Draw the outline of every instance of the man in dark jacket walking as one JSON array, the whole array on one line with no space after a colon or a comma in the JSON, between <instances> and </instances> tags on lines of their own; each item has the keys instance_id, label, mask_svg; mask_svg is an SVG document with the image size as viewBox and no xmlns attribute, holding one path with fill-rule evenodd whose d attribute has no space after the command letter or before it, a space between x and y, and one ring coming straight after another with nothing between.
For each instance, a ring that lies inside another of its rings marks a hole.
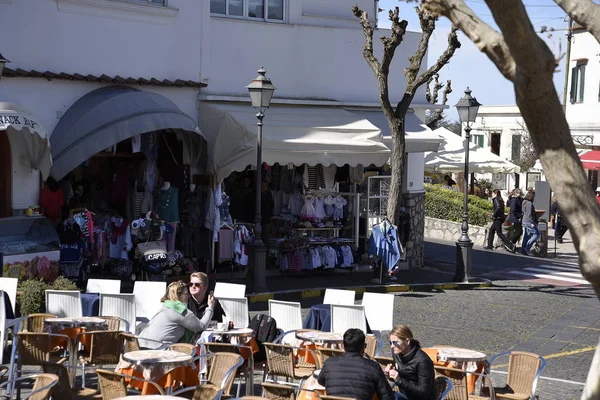
<instances>
[{"instance_id":1,"label":"man in dark jacket walking","mask_svg":"<svg viewBox=\"0 0 600 400\"><path fill-rule=\"evenodd\" d=\"M320 385L324 386L328 395L354 398L358 400L371 400L376 393L378 400L393 400L394 396L391 388L380 366L374 361L366 359L363 354L365 347L365 334L359 329L348 329L343 337L345 353L343 356L329 358L324 364L319 375L318 381Z\"/></svg>"}]
</instances>

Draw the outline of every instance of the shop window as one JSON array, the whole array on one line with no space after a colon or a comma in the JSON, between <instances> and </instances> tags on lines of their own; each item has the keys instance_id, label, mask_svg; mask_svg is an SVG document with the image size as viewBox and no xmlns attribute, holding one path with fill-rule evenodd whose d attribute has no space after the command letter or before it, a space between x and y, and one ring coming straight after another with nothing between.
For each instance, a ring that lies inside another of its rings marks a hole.
<instances>
[{"instance_id":1,"label":"shop window","mask_svg":"<svg viewBox=\"0 0 600 400\"><path fill-rule=\"evenodd\" d=\"M490 144L491 151L493 154L500 155L501 139L501 133L496 132L492 132L494 133L491 133Z\"/></svg>"},{"instance_id":2,"label":"shop window","mask_svg":"<svg viewBox=\"0 0 600 400\"><path fill-rule=\"evenodd\" d=\"M516 161L520 160L521 154L521 136L517 134L513 134L512 136L511 155L511 160Z\"/></svg>"},{"instance_id":3,"label":"shop window","mask_svg":"<svg viewBox=\"0 0 600 400\"><path fill-rule=\"evenodd\" d=\"M537 172L527 172L526 175L526 188L535 188L535 181L537 181L541 180L541 173Z\"/></svg>"},{"instance_id":4,"label":"shop window","mask_svg":"<svg viewBox=\"0 0 600 400\"><path fill-rule=\"evenodd\" d=\"M273 22L284 22L285 0L210 0L210 10L212 14L244 19L255 20L263 20Z\"/></svg>"},{"instance_id":5,"label":"shop window","mask_svg":"<svg viewBox=\"0 0 600 400\"><path fill-rule=\"evenodd\" d=\"M575 67L572 68L571 76L571 80L570 103L583 103L584 99L585 76L585 72L587 64L587 60L583 61L578 61Z\"/></svg>"},{"instance_id":6,"label":"shop window","mask_svg":"<svg viewBox=\"0 0 600 400\"><path fill-rule=\"evenodd\" d=\"M471 135L471 142L475 144L480 147L483 147L484 145L484 135L476 134L475 135Z\"/></svg>"}]
</instances>

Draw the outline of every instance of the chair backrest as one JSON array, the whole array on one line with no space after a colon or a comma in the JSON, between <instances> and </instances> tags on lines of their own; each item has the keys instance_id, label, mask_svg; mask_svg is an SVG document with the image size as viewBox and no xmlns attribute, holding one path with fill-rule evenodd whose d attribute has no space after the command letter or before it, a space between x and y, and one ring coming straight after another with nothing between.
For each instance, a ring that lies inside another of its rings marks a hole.
<instances>
[{"instance_id":1,"label":"chair backrest","mask_svg":"<svg viewBox=\"0 0 600 400\"><path fill-rule=\"evenodd\" d=\"M294 368L295 366L293 348L292 346L269 343L264 343L266 354L268 369L270 374L278 376L294 378L295 374Z\"/></svg>"},{"instance_id":2,"label":"chair backrest","mask_svg":"<svg viewBox=\"0 0 600 400\"><path fill-rule=\"evenodd\" d=\"M323 365L326 360L332 357L336 357L341 356L344 354L344 350L339 349L325 348L317 348L316 352L320 362L320 365Z\"/></svg>"},{"instance_id":3,"label":"chair backrest","mask_svg":"<svg viewBox=\"0 0 600 400\"><path fill-rule=\"evenodd\" d=\"M266 382L261 384L263 391L263 397L274 400L295 400L295 396L296 388L286 385L274 383L268 383Z\"/></svg>"},{"instance_id":4,"label":"chair backrest","mask_svg":"<svg viewBox=\"0 0 600 400\"><path fill-rule=\"evenodd\" d=\"M38 333L44 332L44 323L45 319L49 318L53 318L58 317L54 314L41 313L32 314L28 315L21 325L20 330L21 331L31 332Z\"/></svg>"},{"instance_id":5,"label":"chair backrest","mask_svg":"<svg viewBox=\"0 0 600 400\"><path fill-rule=\"evenodd\" d=\"M99 314L102 316L112 316L121 318L129 323L128 329L122 328L122 330L127 331L131 333L135 333L136 323L136 303L134 294L120 294L100 293L100 301Z\"/></svg>"},{"instance_id":6,"label":"chair backrest","mask_svg":"<svg viewBox=\"0 0 600 400\"><path fill-rule=\"evenodd\" d=\"M248 299L244 297L245 298L219 298L219 302L225 314L229 321L233 321L234 328L247 328L249 324L249 318Z\"/></svg>"},{"instance_id":7,"label":"chair backrest","mask_svg":"<svg viewBox=\"0 0 600 400\"><path fill-rule=\"evenodd\" d=\"M221 397L223 392L218 386L211 384L201 384L203 385L198 385L194 391L193 395L192 400L219 400Z\"/></svg>"},{"instance_id":8,"label":"chair backrest","mask_svg":"<svg viewBox=\"0 0 600 400\"><path fill-rule=\"evenodd\" d=\"M393 327L393 320L395 296L391 294L374 293L364 292L362 300L362 304L365 310L365 314L371 330L378 331L390 331Z\"/></svg>"},{"instance_id":9,"label":"chair backrest","mask_svg":"<svg viewBox=\"0 0 600 400\"><path fill-rule=\"evenodd\" d=\"M46 312L57 315L59 317L79 317L83 316L81 300L81 293L76 290L72 291L54 290L45 290L46 304Z\"/></svg>"},{"instance_id":10,"label":"chair backrest","mask_svg":"<svg viewBox=\"0 0 600 400\"><path fill-rule=\"evenodd\" d=\"M380 355L381 350L383 346L383 341L374 335L368 334L365 338L366 346L365 350L365 354L372 358Z\"/></svg>"},{"instance_id":11,"label":"chair backrest","mask_svg":"<svg viewBox=\"0 0 600 400\"><path fill-rule=\"evenodd\" d=\"M6 312L5 307L4 294L2 290L0 290L0 347L0 364L4 363L3 362L3 355L4 351L3 351L5 343L5 338Z\"/></svg>"},{"instance_id":12,"label":"chair backrest","mask_svg":"<svg viewBox=\"0 0 600 400\"><path fill-rule=\"evenodd\" d=\"M127 396L127 386L124 377L119 374L109 371L101 369L97 369L96 372L98 379L98 385L103 399L111 400L114 399Z\"/></svg>"},{"instance_id":13,"label":"chair backrest","mask_svg":"<svg viewBox=\"0 0 600 400\"><path fill-rule=\"evenodd\" d=\"M444 400L452 388L452 381L448 377L439 375L435 379L434 384L434 388L436 395L436 400Z\"/></svg>"},{"instance_id":14,"label":"chair backrest","mask_svg":"<svg viewBox=\"0 0 600 400\"><path fill-rule=\"evenodd\" d=\"M240 299L245 297L246 285L240 284L225 283L221 282L218 282L215 284L214 295L217 299L224 298L233 298Z\"/></svg>"},{"instance_id":15,"label":"chair backrest","mask_svg":"<svg viewBox=\"0 0 600 400\"><path fill-rule=\"evenodd\" d=\"M357 328L362 330L366 335L367 329L364 306L360 305L341 305L331 304L331 332L340 333L344 333L351 328Z\"/></svg>"},{"instance_id":16,"label":"chair backrest","mask_svg":"<svg viewBox=\"0 0 600 400\"><path fill-rule=\"evenodd\" d=\"M140 347L138 339L135 335L128 333L123 333L122 331L121 335L124 341L124 352L139 351Z\"/></svg>"},{"instance_id":17,"label":"chair backrest","mask_svg":"<svg viewBox=\"0 0 600 400\"><path fill-rule=\"evenodd\" d=\"M269 310L269 316L275 319L278 328L286 332L303 328L302 327L301 304L298 302L291 302L275 300L268 300Z\"/></svg>"},{"instance_id":18,"label":"chair backrest","mask_svg":"<svg viewBox=\"0 0 600 400\"><path fill-rule=\"evenodd\" d=\"M467 376L467 372L462 370L451 368L436 366L434 366L436 372L443 375L451 381L451 388L446 395L446 399L451 400L469 400L468 389Z\"/></svg>"},{"instance_id":19,"label":"chair backrest","mask_svg":"<svg viewBox=\"0 0 600 400\"><path fill-rule=\"evenodd\" d=\"M42 367L44 372L53 374L58 376L58 383L54 386L52 388L51 394L54 399L69 400L74 400L74 398L70 382L69 374L66 368L62 364L54 363L44 363Z\"/></svg>"},{"instance_id":20,"label":"chair backrest","mask_svg":"<svg viewBox=\"0 0 600 400\"><path fill-rule=\"evenodd\" d=\"M78 339L85 335L86 336L90 337L89 354L88 362L93 364L102 365L117 364L119 363L121 354L123 354L124 340L120 331L92 331L90 332L83 332L79 334Z\"/></svg>"},{"instance_id":21,"label":"chair backrest","mask_svg":"<svg viewBox=\"0 0 600 400\"><path fill-rule=\"evenodd\" d=\"M171 350L181 352L191 356L194 357L196 353L196 346L186 343L176 343L169 346L170 351Z\"/></svg>"},{"instance_id":22,"label":"chair backrest","mask_svg":"<svg viewBox=\"0 0 600 400\"><path fill-rule=\"evenodd\" d=\"M376 356L372 358L376 361L379 365L384 372L386 367L386 366L390 364L394 365L394 360L392 357L388 357Z\"/></svg>"},{"instance_id":23,"label":"chair backrest","mask_svg":"<svg viewBox=\"0 0 600 400\"><path fill-rule=\"evenodd\" d=\"M4 291L8 296L10 300L12 308L14 315L16 308L16 299L18 282L18 278L0 277L0 290Z\"/></svg>"},{"instance_id":24,"label":"chair backrest","mask_svg":"<svg viewBox=\"0 0 600 400\"><path fill-rule=\"evenodd\" d=\"M89 279L87 283L86 293L98 293L119 294L121 290L121 280L101 279Z\"/></svg>"},{"instance_id":25,"label":"chair backrest","mask_svg":"<svg viewBox=\"0 0 600 400\"><path fill-rule=\"evenodd\" d=\"M535 385L537 382L538 375L545 366L545 360L537 354L533 353L517 351L510 352L508 369L507 384L516 394L525 397L531 397L535 389Z\"/></svg>"},{"instance_id":26,"label":"chair backrest","mask_svg":"<svg viewBox=\"0 0 600 400\"><path fill-rule=\"evenodd\" d=\"M52 388L58 383L59 379L57 375L47 373L43 373L38 375L33 386L30 394L24 399L35 400L46 400L50 399L51 393Z\"/></svg>"},{"instance_id":27,"label":"chair backrest","mask_svg":"<svg viewBox=\"0 0 600 400\"><path fill-rule=\"evenodd\" d=\"M19 366L28 365L42 365L49 362L51 354L55 346L53 342L54 336L48 333L19 332L17 335L17 347L19 356L18 359Z\"/></svg>"},{"instance_id":28,"label":"chair backrest","mask_svg":"<svg viewBox=\"0 0 600 400\"><path fill-rule=\"evenodd\" d=\"M136 281L134 284L133 294L135 295L136 319L140 319L146 322L150 320L157 313L161 310L162 306L160 300L165 293L167 287L166 282L158 282Z\"/></svg>"},{"instance_id":29,"label":"chair backrest","mask_svg":"<svg viewBox=\"0 0 600 400\"><path fill-rule=\"evenodd\" d=\"M207 379L209 383L216 385L222 389L224 394L229 395L237 370L243 363L243 357L237 354L222 352L224 353L218 353L210 358L210 366Z\"/></svg>"},{"instance_id":30,"label":"chair backrest","mask_svg":"<svg viewBox=\"0 0 600 400\"><path fill-rule=\"evenodd\" d=\"M355 292L351 290L329 289L329 288L325 290L323 304L351 305L354 305L355 299Z\"/></svg>"}]
</instances>

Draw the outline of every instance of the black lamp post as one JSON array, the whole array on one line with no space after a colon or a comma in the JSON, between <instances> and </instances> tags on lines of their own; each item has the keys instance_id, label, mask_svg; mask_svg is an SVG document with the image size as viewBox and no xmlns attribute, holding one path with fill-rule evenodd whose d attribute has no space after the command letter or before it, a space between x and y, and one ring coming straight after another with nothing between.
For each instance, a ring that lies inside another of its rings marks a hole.
<instances>
[{"instance_id":1,"label":"black lamp post","mask_svg":"<svg viewBox=\"0 0 600 400\"><path fill-rule=\"evenodd\" d=\"M456 269L454 279L455 282L469 282L472 269L472 255L473 243L468 235L468 193L469 161L469 154L471 125L475 122L478 111L480 105L475 98L471 96L471 92L468 87L464 95L459 101L456 106L461 124L465 124L465 139L464 144L465 148L464 181L463 187L464 191L464 197L463 212L461 228L461 235L456 244Z\"/></svg>"},{"instance_id":2,"label":"black lamp post","mask_svg":"<svg viewBox=\"0 0 600 400\"><path fill-rule=\"evenodd\" d=\"M2 78L3 72L5 65L6 64L10 62L9 60L5 58L0 54L0 81Z\"/></svg>"},{"instance_id":3,"label":"black lamp post","mask_svg":"<svg viewBox=\"0 0 600 400\"><path fill-rule=\"evenodd\" d=\"M255 239L251 247L252 263L254 268L253 275L253 289L254 293L260 293L266 291L267 287L265 278L266 264L266 244L262 242L261 208L262 165L262 135L264 112L268 109L274 92L276 88L266 76L266 72L262 66L258 71L259 76L254 79L247 88L249 92L253 108L257 109L256 116L258 120L257 124L258 128L257 143L257 154L255 192Z\"/></svg>"}]
</instances>

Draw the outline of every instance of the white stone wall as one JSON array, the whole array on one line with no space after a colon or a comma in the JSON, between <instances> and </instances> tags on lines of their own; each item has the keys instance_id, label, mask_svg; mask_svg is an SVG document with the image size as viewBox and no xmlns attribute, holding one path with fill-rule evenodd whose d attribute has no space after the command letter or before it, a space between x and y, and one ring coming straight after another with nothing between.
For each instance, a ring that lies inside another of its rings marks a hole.
<instances>
[{"instance_id":1,"label":"white stone wall","mask_svg":"<svg viewBox=\"0 0 600 400\"><path fill-rule=\"evenodd\" d=\"M429 239L451 241L457 241L461 235L461 223L453 222L429 217L425 217L424 230L424 238ZM482 227L474 225L469 225L469 236L475 246L485 246L487 242L487 227Z\"/></svg>"}]
</instances>

